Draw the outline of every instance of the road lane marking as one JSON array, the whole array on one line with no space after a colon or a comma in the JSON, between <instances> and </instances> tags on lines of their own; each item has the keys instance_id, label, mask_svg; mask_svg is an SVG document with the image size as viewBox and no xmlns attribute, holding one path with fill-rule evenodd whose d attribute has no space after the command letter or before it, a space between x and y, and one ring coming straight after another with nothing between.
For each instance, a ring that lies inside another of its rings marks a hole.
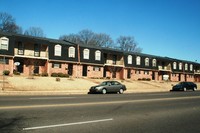
<instances>
[{"instance_id":1,"label":"road lane marking","mask_svg":"<svg viewBox=\"0 0 200 133\"><path fill-rule=\"evenodd\" d=\"M51 125L43 126L33 127L23 128L23 130L34 130L39 129L50 128L61 127L65 126L80 125L84 124L97 123L102 122L111 121L114 119L112 118L108 119L104 119L89 121L78 122L72 123L61 124Z\"/></svg>"},{"instance_id":2,"label":"road lane marking","mask_svg":"<svg viewBox=\"0 0 200 133\"><path fill-rule=\"evenodd\" d=\"M99 102L95 102L79 103L74 103L58 104L49 104L45 105L47 104L41 105L33 105L17 106L6 106L0 107L0 110L11 109L25 109L36 108L40 108L57 107L62 107L79 106L83 106L100 105L104 105L115 104L132 103L146 102L163 101L181 100L194 99L199 99L200 97L200 96L191 96L187 97L182 97L166 98L161 98L149 99L133 100L129 100L117 101L113 101Z\"/></svg>"},{"instance_id":3,"label":"road lane marking","mask_svg":"<svg viewBox=\"0 0 200 133\"><path fill-rule=\"evenodd\" d=\"M45 100L58 99L64 99L77 98L75 97L32 97L34 98L30 98L28 99L35 100Z\"/></svg>"}]
</instances>

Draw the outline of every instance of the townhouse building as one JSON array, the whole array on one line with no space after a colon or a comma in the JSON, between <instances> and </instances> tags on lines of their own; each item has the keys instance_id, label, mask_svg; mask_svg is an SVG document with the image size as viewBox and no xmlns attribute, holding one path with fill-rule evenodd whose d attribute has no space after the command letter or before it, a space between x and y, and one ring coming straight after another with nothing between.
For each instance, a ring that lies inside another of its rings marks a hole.
<instances>
[{"instance_id":1,"label":"townhouse building","mask_svg":"<svg viewBox=\"0 0 200 133\"><path fill-rule=\"evenodd\" d=\"M200 64L196 62L181 60L172 58L146 54L140 53L126 52L114 49L102 47L88 46L76 44L65 40L61 40L45 38L34 37L16 34L13 34L0 32L0 71L2 74L3 70L9 70L11 76L15 70L23 75L35 74L48 73L49 76L53 73L61 73L70 75L73 77L105 78L126 79L135 80L144 79L160 81L164 80L177 81L191 81L200 82Z\"/></svg>"}]
</instances>

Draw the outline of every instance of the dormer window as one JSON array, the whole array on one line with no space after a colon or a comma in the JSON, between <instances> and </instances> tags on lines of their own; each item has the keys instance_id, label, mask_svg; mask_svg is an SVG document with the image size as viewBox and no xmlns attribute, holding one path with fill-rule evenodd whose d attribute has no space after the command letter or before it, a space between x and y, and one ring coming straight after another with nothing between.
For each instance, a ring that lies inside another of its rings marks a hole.
<instances>
[{"instance_id":1,"label":"dormer window","mask_svg":"<svg viewBox=\"0 0 200 133\"><path fill-rule=\"evenodd\" d=\"M182 63L179 63L179 70L182 70Z\"/></svg>"},{"instance_id":2,"label":"dormer window","mask_svg":"<svg viewBox=\"0 0 200 133\"><path fill-rule=\"evenodd\" d=\"M145 58L145 66L149 66L149 58Z\"/></svg>"},{"instance_id":3,"label":"dormer window","mask_svg":"<svg viewBox=\"0 0 200 133\"><path fill-rule=\"evenodd\" d=\"M193 66L194 65L190 64L190 71L193 71Z\"/></svg>"},{"instance_id":4,"label":"dormer window","mask_svg":"<svg viewBox=\"0 0 200 133\"><path fill-rule=\"evenodd\" d=\"M128 64L132 64L132 55L128 55L127 59L128 57Z\"/></svg>"},{"instance_id":5,"label":"dormer window","mask_svg":"<svg viewBox=\"0 0 200 133\"><path fill-rule=\"evenodd\" d=\"M0 49L3 50L8 50L9 44L9 39L5 37L1 37L0 40Z\"/></svg>"},{"instance_id":6,"label":"dormer window","mask_svg":"<svg viewBox=\"0 0 200 133\"><path fill-rule=\"evenodd\" d=\"M156 59L153 59L152 62L152 66L155 67L156 67Z\"/></svg>"},{"instance_id":7,"label":"dormer window","mask_svg":"<svg viewBox=\"0 0 200 133\"><path fill-rule=\"evenodd\" d=\"M188 64L186 62L185 67L186 72L188 69Z\"/></svg>"},{"instance_id":8,"label":"dormer window","mask_svg":"<svg viewBox=\"0 0 200 133\"><path fill-rule=\"evenodd\" d=\"M100 61L101 59L101 51L97 50L95 53L95 60L96 60Z\"/></svg>"},{"instance_id":9,"label":"dormer window","mask_svg":"<svg viewBox=\"0 0 200 133\"><path fill-rule=\"evenodd\" d=\"M173 68L174 70L177 69L177 63L175 61L173 64Z\"/></svg>"},{"instance_id":10,"label":"dormer window","mask_svg":"<svg viewBox=\"0 0 200 133\"><path fill-rule=\"evenodd\" d=\"M69 47L69 52L68 50L69 56L69 57L74 58L75 58L75 48L73 47Z\"/></svg>"},{"instance_id":11,"label":"dormer window","mask_svg":"<svg viewBox=\"0 0 200 133\"><path fill-rule=\"evenodd\" d=\"M54 55L57 56L61 56L61 50L62 46L58 44L56 46L55 44L54 51Z\"/></svg>"},{"instance_id":12,"label":"dormer window","mask_svg":"<svg viewBox=\"0 0 200 133\"><path fill-rule=\"evenodd\" d=\"M136 65L140 65L141 63L141 58L142 57L138 56L136 58Z\"/></svg>"},{"instance_id":13,"label":"dormer window","mask_svg":"<svg viewBox=\"0 0 200 133\"><path fill-rule=\"evenodd\" d=\"M89 49L84 49L83 52L83 59L89 59L89 51L90 53Z\"/></svg>"}]
</instances>

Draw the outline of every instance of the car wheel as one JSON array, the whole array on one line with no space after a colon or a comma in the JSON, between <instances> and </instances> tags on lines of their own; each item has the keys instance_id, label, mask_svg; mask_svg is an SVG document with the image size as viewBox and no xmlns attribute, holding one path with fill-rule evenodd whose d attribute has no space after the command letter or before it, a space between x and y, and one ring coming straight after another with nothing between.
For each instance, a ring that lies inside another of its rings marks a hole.
<instances>
[{"instance_id":1,"label":"car wheel","mask_svg":"<svg viewBox=\"0 0 200 133\"><path fill-rule=\"evenodd\" d=\"M107 92L106 88L105 90L104 88L102 91L102 94L106 94Z\"/></svg>"},{"instance_id":2,"label":"car wheel","mask_svg":"<svg viewBox=\"0 0 200 133\"><path fill-rule=\"evenodd\" d=\"M119 92L121 94L123 94L124 90L122 89L120 89Z\"/></svg>"},{"instance_id":3,"label":"car wheel","mask_svg":"<svg viewBox=\"0 0 200 133\"><path fill-rule=\"evenodd\" d=\"M196 91L198 89L195 87L194 86L193 91Z\"/></svg>"},{"instance_id":4,"label":"car wheel","mask_svg":"<svg viewBox=\"0 0 200 133\"><path fill-rule=\"evenodd\" d=\"M185 86L183 90L186 91L187 91L186 87Z\"/></svg>"}]
</instances>

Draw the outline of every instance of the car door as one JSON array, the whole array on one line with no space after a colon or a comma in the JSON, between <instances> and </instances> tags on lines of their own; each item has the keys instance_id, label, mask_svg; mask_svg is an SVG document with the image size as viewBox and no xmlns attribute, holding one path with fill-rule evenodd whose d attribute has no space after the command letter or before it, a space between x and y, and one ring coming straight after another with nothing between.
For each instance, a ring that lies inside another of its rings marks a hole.
<instances>
[{"instance_id":1,"label":"car door","mask_svg":"<svg viewBox=\"0 0 200 133\"><path fill-rule=\"evenodd\" d=\"M192 87L191 83L189 82L186 83L187 88L186 86L187 89L191 89Z\"/></svg>"},{"instance_id":2,"label":"car door","mask_svg":"<svg viewBox=\"0 0 200 133\"><path fill-rule=\"evenodd\" d=\"M119 92L120 88L121 87L119 83L115 81L114 80L112 84L113 92Z\"/></svg>"},{"instance_id":3,"label":"car door","mask_svg":"<svg viewBox=\"0 0 200 133\"><path fill-rule=\"evenodd\" d=\"M188 81L189 86L188 84L190 90L192 90L194 87L193 83L189 82Z\"/></svg>"},{"instance_id":4,"label":"car door","mask_svg":"<svg viewBox=\"0 0 200 133\"><path fill-rule=\"evenodd\" d=\"M107 87L106 85L107 92L112 92L113 91L113 87L111 82L107 82Z\"/></svg>"}]
</instances>

